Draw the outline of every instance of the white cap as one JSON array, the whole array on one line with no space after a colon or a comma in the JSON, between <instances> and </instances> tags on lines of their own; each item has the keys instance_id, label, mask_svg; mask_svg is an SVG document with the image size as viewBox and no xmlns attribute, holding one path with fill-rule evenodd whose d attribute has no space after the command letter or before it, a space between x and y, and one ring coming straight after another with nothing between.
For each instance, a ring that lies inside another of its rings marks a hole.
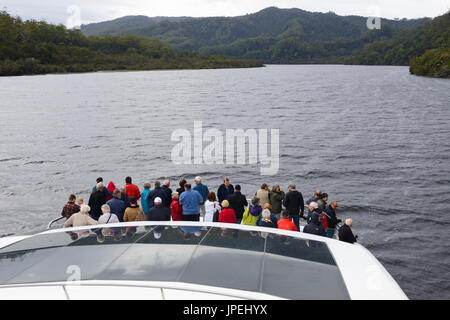
<instances>
[{"instance_id":1,"label":"white cap","mask_svg":"<svg viewBox=\"0 0 450 320\"><path fill-rule=\"evenodd\" d=\"M154 233L154 238L156 239L160 239L161 237L161 233Z\"/></svg>"},{"instance_id":2,"label":"white cap","mask_svg":"<svg viewBox=\"0 0 450 320\"><path fill-rule=\"evenodd\" d=\"M162 203L162 199L160 197L156 197L154 200L154 203Z\"/></svg>"}]
</instances>

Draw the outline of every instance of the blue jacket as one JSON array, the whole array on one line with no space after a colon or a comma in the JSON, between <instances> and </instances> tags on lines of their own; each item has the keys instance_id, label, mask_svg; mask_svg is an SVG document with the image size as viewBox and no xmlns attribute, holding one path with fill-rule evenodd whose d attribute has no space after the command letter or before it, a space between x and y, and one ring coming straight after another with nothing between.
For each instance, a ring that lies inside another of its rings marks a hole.
<instances>
[{"instance_id":1,"label":"blue jacket","mask_svg":"<svg viewBox=\"0 0 450 320\"><path fill-rule=\"evenodd\" d=\"M119 200L122 200L125 204L125 206L126 208L130 206L130 202L129 197L127 194L123 193L121 195L121 199Z\"/></svg>"},{"instance_id":2,"label":"blue jacket","mask_svg":"<svg viewBox=\"0 0 450 320\"><path fill-rule=\"evenodd\" d=\"M223 200L229 200L229 196L234 193L234 189L233 185L229 184L228 188L224 185L226 184L222 184L218 189L217 194L218 199L220 204L221 204Z\"/></svg>"},{"instance_id":3,"label":"blue jacket","mask_svg":"<svg viewBox=\"0 0 450 320\"><path fill-rule=\"evenodd\" d=\"M313 197L309 198L306 202L306 205L308 205L312 202L316 202L321 199L318 198Z\"/></svg>"},{"instance_id":4,"label":"blue jacket","mask_svg":"<svg viewBox=\"0 0 450 320\"><path fill-rule=\"evenodd\" d=\"M203 199L201 195L198 191L194 190L187 190L181 194L179 200L180 204L182 204L183 210L182 214L185 215L199 214L199 206Z\"/></svg>"},{"instance_id":5,"label":"blue jacket","mask_svg":"<svg viewBox=\"0 0 450 320\"><path fill-rule=\"evenodd\" d=\"M125 202L116 198L114 198L110 200L105 204L108 204L111 210L111 213L116 214L120 222L123 222L123 218L125 209L126 209L126 205Z\"/></svg>"},{"instance_id":6,"label":"blue jacket","mask_svg":"<svg viewBox=\"0 0 450 320\"><path fill-rule=\"evenodd\" d=\"M209 195L209 190L207 186L201 183L199 183L192 189L198 191L201 195L203 199L203 203L202 201L201 205L204 205L204 203L206 200L208 193Z\"/></svg>"},{"instance_id":7,"label":"blue jacket","mask_svg":"<svg viewBox=\"0 0 450 320\"><path fill-rule=\"evenodd\" d=\"M144 189L141 193L141 207L144 213L147 214L149 212L148 199L147 199L150 192L150 189Z\"/></svg>"},{"instance_id":8,"label":"blue jacket","mask_svg":"<svg viewBox=\"0 0 450 320\"><path fill-rule=\"evenodd\" d=\"M274 214L272 212L270 218L274 225L277 226L278 224L278 220ZM258 226L262 218L262 215L260 215L257 220L257 224Z\"/></svg>"}]
</instances>

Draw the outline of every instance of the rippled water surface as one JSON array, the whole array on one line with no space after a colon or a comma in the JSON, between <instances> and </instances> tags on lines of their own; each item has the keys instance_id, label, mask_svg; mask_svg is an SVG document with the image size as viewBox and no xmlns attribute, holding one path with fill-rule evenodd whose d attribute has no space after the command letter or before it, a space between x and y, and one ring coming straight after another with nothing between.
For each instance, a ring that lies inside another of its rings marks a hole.
<instances>
[{"instance_id":1,"label":"rippled water surface","mask_svg":"<svg viewBox=\"0 0 450 320\"><path fill-rule=\"evenodd\" d=\"M292 180L307 199L315 189L320 189L339 202L338 217L354 219L354 232L360 236L360 240L384 265L411 299L450 299L450 245L448 239L450 221L450 80L411 76L406 67L321 66L268 66L264 68L246 69L99 73L0 78L0 235L20 234L44 229L48 221L59 215L68 195L74 193L87 199L97 177L123 185L125 176L131 175L138 186L166 177L175 183L182 175L191 180L199 174L209 187L216 190L224 176L228 176L233 184L241 183L245 195L252 195L263 181L285 187ZM184 128L193 133L194 120L202 120L204 129L216 128L225 134L226 128L280 129L280 168L276 176L260 176L260 165L176 165L171 160L171 152L176 142L170 141L173 130Z\"/></svg>"}]
</instances>

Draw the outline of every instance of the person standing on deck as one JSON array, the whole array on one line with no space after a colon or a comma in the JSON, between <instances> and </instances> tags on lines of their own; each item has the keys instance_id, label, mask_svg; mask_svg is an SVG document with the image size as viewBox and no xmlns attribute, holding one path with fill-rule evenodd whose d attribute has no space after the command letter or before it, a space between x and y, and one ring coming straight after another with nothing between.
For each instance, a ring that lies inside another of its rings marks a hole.
<instances>
[{"instance_id":1,"label":"person standing on deck","mask_svg":"<svg viewBox=\"0 0 450 320\"><path fill-rule=\"evenodd\" d=\"M228 178L225 178L223 184L219 186L217 193L217 195L219 203L222 203L223 200L229 200L229 196L234 193L234 188L232 184L230 184L230 182Z\"/></svg>"},{"instance_id":2,"label":"person standing on deck","mask_svg":"<svg viewBox=\"0 0 450 320\"><path fill-rule=\"evenodd\" d=\"M180 178L179 185L180 187L175 190L179 193L180 196L185 190L184 186L187 182L186 179L182 178L181 180Z\"/></svg>"},{"instance_id":3,"label":"person standing on deck","mask_svg":"<svg viewBox=\"0 0 450 320\"><path fill-rule=\"evenodd\" d=\"M269 209L264 209L261 214L261 219L258 220L257 223L258 226L263 227L277 228L277 224L272 221L271 216L272 214Z\"/></svg>"},{"instance_id":4,"label":"person standing on deck","mask_svg":"<svg viewBox=\"0 0 450 320\"><path fill-rule=\"evenodd\" d=\"M289 215L292 219L298 230L300 230L299 221L300 217L304 218L304 201L301 192L297 191L295 184L290 184L288 187L288 192L287 192L283 201L283 204L289 213Z\"/></svg>"},{"instance_id":5,"label":"person standing on deck","mask_svg":"<svg viewBox=\"0 0 450 320\"><path fill-rule=\"evenodd\" d=\"M125 180L126 184L125 187L126 192L125 192L128 196L129 197L135 197L137 201L138 200L141 198L141 194L139 189L136 185L132 184L132 179L129 175Z\"/></svg>"},{"instance_id":6,"label":"person standing on deck","mask_svg":"<svg viewBox=\"0 0 450 320\"><path fill-rule=\"evenodd\" d=\"M180 194L179 196L178 192L173 192L172 195L172 202L170 206L172 221L181 221L183 220L182 211L182 207L180 203L179 204L179 200Z\"/></svg>"},{"instance_id":7,"label":"person standing on deck","mask_svg":"<svg viewBox=\"0 0 450 320\"><path fill-rule=\"evenodd\" d=\"M205 214L205 202L209 193L209 190L207 186L201 183L201 181L202 181L200 176L197 176L194 180L196 184L196 186L192 189L198 191L201 195L203 199L203 201L200 205L199 208L200 212L200 216L204 218Z\"/></svg>"},{"instance_id":8,"label":"person standing on deck","mask_svg":"<svg viewBox=\"0 0 450 320\"><path fill-rule=\"evenodd\" d=\"M248 206L248 202L245 196L241 192L241 186L236 184L235 188L235 192L229 196L229 202L230 208L232 208L233 209L236 216L236 223L239 224L242 222L243 214L245 210L245 206L246 208Z\"/></svg>"},{"instance_id":9,"label":"person standing on deck","mask_svg":"<svg viewBox=\"0 0 450 320\"><path fill-rule=\"evenodd\" d=\"M323 211L327 207L328 195L327 193L322 193L320 198L317 202L319 208Z\"/></svg>"},{"instance_id":10,"label":"person standing on deck","mask_svg":"<svg viewBox=\"0 0 450 320\"><path fill-rule=\"evenodd\" d=\"M269 185L266 183L262 183L261 188L256 192L255 196L259 198L260 200L260 204L263 208L266 203L268 203L270 204L269 195Z\"/></svg>"},{"instance_id":11,"label":"person standing on deck","mask_svg":"<svg viewBox=\"0 0 450 320\"><path fill-rule=\"evenodd\" d=\"M275 185L272 189L273 190L269 193L269 197L270 203L272 207L272 213L276 215L276 216L278 220L280 218L280 214L282 210L282 201L284 200L285 194L283 190L279 185Z\"/></svg>"},{"instance_id":12,"label":"person standing on deck","mask_svg":"<svg viewBox=\"0 0 450 320\"><path fill-rule=\"evenodd\" d=\"M318 212L314 211L315 212L312 212L311 218L307 225L303 228L303 232L306 233L322 236L325 236L325 231L322 226L320 219L320 215ZM316 204L318 204L315 202L311 202Z\"/></svg>"},{"instance_id":13,"label":"person standing on deck","mask_svg":"<svg viewBox=\"0 0 450 320\"><path fill-rule=\"evenodd\" d=\"M338 205L337 201L333 201L325 208L324 212L327 216L327 228L325 231L327 237L332 238L333 238L336 229L336 225L341 222L343 222L343 220L336 217L336 209Z\"/></svg>"},{"instance_id":14,"label":"person standing on deck","mask_svg":"<svg viewBox=\"0 0 450 320\"><path fill-rule=\"evenodd\" d=\"M149 182L145 182L143 187L144 187L143 191L141 193L141 207L145 215L146 214L147 214L150 208L149 209L148 202L148 196L150 192L151 185Z\"/></svg>"},{"instance_id":15,"label":"person standing on deck","mask_svg":"<svg viewBox=\"0 0 450 320\"><path fill-rule=\"evenodd\" d=\"M171 212L169 208L163 206L163 201L160 197L156 197L154 200L154 205L150 210L147 216L147 221L170 221L171 217Z\"/></svg>"},{"instance_id":16,"label":"person standing on deck","mask_svg":"<svg viewBox=\"0 0 450 320\"><path fill-rule=\"evenodd\" d=\"M73 214L64 224L64 228L75 227L87 226L92 225L97 225L98 223L96 220L90 217L89 213L91 209L88 205L86 205L81 208L80 212ZM85 236L89 236L90 230L83 230L81 231L76 231L75 233Z\"/></svg>"},{"instance_id":17,"label":"person standing on deck","mask_svg":"<svg viewBox=\"0 0 450 320\"><path fill-rule=\"evenodd\" d=\"M321 198L321 192L320 190L316 190L313 194L313 196L306 201L306 205L308 205L308 207L311 202L318 202Z\"/></svg>"},{"instance_id":18,"label":"person standing on deck","mask_svg":"<svg viewBox=\"0 0 450 320\"><path fill-rule=\"evenodd\" d=\"M171 204L172 195L173 193L171 188L170 187L170 181L166 179L166 180L163 181L163 185L162 188L165 193L166 197L166 200L170 200L165 204L164 205L165 207L170 208Z\"/></svg>"},{"instance_id":19,"label":"person standing on deck","mask_svg":"<svg viewBox=\"0 0 450 320\"><path fill-rule=\"evenodd\" d=\"M207 197L207 199L205 202L205 211L206 211L205 215L204 222L217 222L218 220L219 213L221 209L221 207L217 200L216 196L214 192L210 192ZM216 221L213 220L216 215L217 217Z\"/></svg>"},{"instance_id":20,"label":"person standing on deck","mask_svg":"<svg viewBox=\"0 0 450 320\"><path fill-rule=\"evenodd\" d=\"M308 205L309 210L308 211L307 222L308 224L311 220L313 214L318 214L320 218L320 214L321 215L323 211L319 208L317 202L310 202L309 207Z\"/></svg>"},{"instance_id":21,"label":"person standing on deck","mask_svg":"<svg viewBox=\"0 0 450 320\"><path fill-rule=\"evenodd\" d=\"M235 224L236 222L236 216L234 210L231 208L229 208L229 203L227 200L223 200L221 204L222 209L219 214L219 217L218 222L223 223L231 223Z\"/></svg>"},{"instance_id":22,"label":"person standing on deck","mask_svg":"<svg viewBox=\"0 0 450 320\"><path fill-rule=\"evenodd\" d=\"M155 189L151 190L148 196L147 202L150 209L155 205L154 201L158 196L162 201L162 205L166 208L170 208L171 198L167 198L167 194L166 193L161 187L161 182L159 181L155 181ZM169 206L166 205L166 203L169 203Z\"/></svg>"},{"instance_id":23,"label":"person standing on deck","mask_svg":"<svg viewBox=\"0 0 450 320\"><path fill-rule=\"evenodd\" d=\"M132 197L130 197L130 207L126 208L123 217L123 221L126 222L140 221L144 221L147 219L146 218L142 209L137 203L137 202L136 198Z\"/></svg>"},{"instance_id":24,"label":"person standing on deck","mask_svg":"<svg viewBox=\"0 0 450 320\"><path fill-rule=\"evenodd\" d=\"M103 189L103 190L106 196L107 197L113 198L111 197L113 197L112 192L111 192L106 188ZM96 181L97 183L97 184L101 182L103 185L103 179L102 177L98 177ZM92 192L90 193L93 193L97 191L97 185L92 188Z\"/></svg>"},{"instance_id":25,"label":"person standing on deck","mask_svg":"<svg viewBox=\"0 0 450 320\"><path fill-rule=\"evenodd\" d=\"M104 190L105 189L102 182L99 182L97 185L96 190L93 194L92 192L89 199L88 205L91 209L90 214L93 219L96 220L102 215L101 206L106 203L106 194Z\"/></svg>"},{"instance_id":26,"label":"person standing on deck","mask_svg":"<svg viewBox=\"0 0 450 320\"><path fill-rule=\"evenodd\" d=\"M342 241L347 242L352 244L356 242L358 237L357 235L355 236L352 231L351 229L352 227L352 219L347 219L346 218L345 223L339 230L339 240Z\"/></svg>"},{"instance_id":27,"label":"person standing on deck","mask_svg":"<svg viewBox=\"0 0 450 320\"><path fill-rule=\"evenodd\" d=\"M192 188L191 184L187 183L184 186L185 190L180 196L179 201L182 206L183 210L183 221L200 221L199 206L203 202L203 198L199 192L190 188Z\"/></svg>"},{"instance_id":28,"label":"person standing on deck","mask_svg":"<svg viewBox=\"0 0 450 320\"><path fill-rule=\"evenodd\" d=\"M123 220L124 212L127 207L124 201L122 199L121 201L122 194L120 190L116 189L113 193L113 199L109 200L106 204L110 207L110 212L116 215L121 223Z\"/></svg>"},{"instance_id":29,"label":"person standing on deck","mask_svg":"<svg viewBox=\"0 0 450 320\"><path fill-rule=\"evenodd\" d=\"M278 228L281 229L292 231L299 231L299 230L289 215L289 213L287 210L283 210L281 214L281 218L282 219L278 220Z\"/></svg>"},{"instance_id":30,"label":"person standing on deck","mask_svg":"<svg viewBox=\"0 0 450 320\"><path fill-rule=\"evenodd\" d=\"M68 201L63 207L61 214L61 216L65 217L67 219L74 214L80 211L80 206L75 203L76 199L76 195L72 194L71 194L68 199Z\"/></svg>"},{"instance_id":31,"label":"person standing on deck","mask_svg":"<svg viewBox=\"0 0 450 320\"><path fill-rule=\"evenodd\" d=\"M119 188L119 189L121 193L121 195L120 200L121 200L125 203L125 207L129 207L130 205L130 201L129 197L126 193L126 188L124 187L123 187Z\"/></svg>"}]
</instances>

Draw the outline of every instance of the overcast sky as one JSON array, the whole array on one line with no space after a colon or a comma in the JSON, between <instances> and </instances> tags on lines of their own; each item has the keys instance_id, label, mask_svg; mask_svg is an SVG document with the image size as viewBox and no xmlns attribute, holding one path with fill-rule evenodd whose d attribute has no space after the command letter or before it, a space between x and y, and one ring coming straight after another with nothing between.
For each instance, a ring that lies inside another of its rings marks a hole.
<instances>
[{"instance_id":1,"label":"overcast sky","mask_svg":"<svg viewBox=\"0 0 450 320\"><path fill-rule=\"evenodd\" d=\"M62 23L66 25L75 19L79 19L83 23L99 22L113 19L127 15L166 16L191 16L195 17L210 16L236 16L256 12L269 6L276 6L280 8L298 8L310 11L326 12L332 11L340 15L380 16L386 18L402 18L435 17L443 14L450 9L450 0L318 0L94 0L0 0L0 8L5 8L9 13L20 16L25 19L43 19L51 23Z\"/></svg>"}]
</instances>

